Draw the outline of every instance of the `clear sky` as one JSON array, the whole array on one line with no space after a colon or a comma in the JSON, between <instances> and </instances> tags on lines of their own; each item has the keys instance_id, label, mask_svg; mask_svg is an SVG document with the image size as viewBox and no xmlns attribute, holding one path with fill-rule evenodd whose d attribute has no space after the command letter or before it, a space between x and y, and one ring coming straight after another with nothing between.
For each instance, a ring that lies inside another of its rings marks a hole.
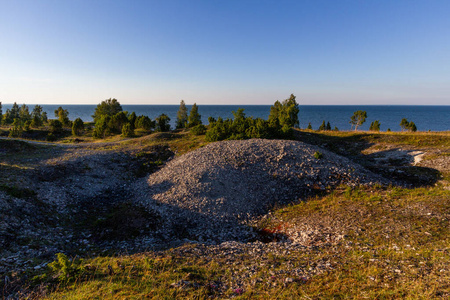
<instances>
[{"instance_id":1,"label":"clear sky","mask_svg":"<svg viewBox=\"0 0 450 300\"><path fill-rule=\"evenodd\" d=\"M204 0L117 1L111 0L0 0L0 103L51 104L96 104L110 97L117 98L121 104L178 104L182 98L189 104L272 104L276 100L283 100L294 92L300 104L432 104L450 105L450 0L424 0L374 0L342 1L300 0L288 1Z\"/></svg>"}]
</instances>

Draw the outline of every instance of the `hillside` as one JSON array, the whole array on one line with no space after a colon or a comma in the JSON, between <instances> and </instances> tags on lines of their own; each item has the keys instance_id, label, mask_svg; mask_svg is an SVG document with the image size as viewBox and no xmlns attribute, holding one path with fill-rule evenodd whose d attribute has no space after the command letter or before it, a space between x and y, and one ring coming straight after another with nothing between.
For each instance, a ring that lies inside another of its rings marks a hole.
<instances>
[{"instance_id":1,"label":"hillside","mask_svg":"<svg viewBox=\"0 0 450 300\"><path fill-rule=\"evenodd\" d=\"M135 139L98 143L37 145L20 141L0 140L0 214L0 275L4 295L58 298L106 298L217 297L270 298L276 295L282 298L359 298L363 296L370 298L444 298L450 296L449 243L450 193L450 135L446 133L379 133L322 133L297 131L297 141L252 140L219 142L206 145L202 137L192 136L188 132L156 134ZM57 253L63 253L73 260L65 261L63 256L49 268Z\"/></svg>"}]
</instances>

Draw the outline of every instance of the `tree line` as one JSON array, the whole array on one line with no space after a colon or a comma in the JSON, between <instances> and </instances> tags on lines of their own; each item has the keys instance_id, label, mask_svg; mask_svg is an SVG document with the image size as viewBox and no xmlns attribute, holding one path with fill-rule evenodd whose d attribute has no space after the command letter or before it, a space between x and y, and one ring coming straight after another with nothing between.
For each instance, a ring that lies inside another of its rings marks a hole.
<instances>
[{"instance_id":1,"label":"tree line","mask_svg":"<svg viewBox=\"0 0 450 300\"><path fill-rule=\"evenodd\" d=\"M208 118L209 127L203 125L196 103L194 103L189 113L184 100L181 100L175 124L175 129L189 129L193 134L198 135L206 134L206 141L217 141L229 139L266 138L284 138L288 139L293 137L293 128L299 128L299 105L292 93L289 98L282 101L276 101L271 107L268 119L248 117L242 108L232 112L233 118L224 119L220 117L216 119L212 117ZM92 137L97 138L105 138L112 135L120 134L124 137L132 137L137 129L149 132L156 131L163 132L171 130L170 119L166 114L161 114L153 120L144 115L137 116L135 112L123 111L122 107L117 99L111 98L105 100L98 104L92 116L94 125L92 129ZM86 125L80 118L70 121L68 110L58 107L54 112L55 119L49 119L46 113L40 105L36 105L31 112L26 104L20 106L16 103L3 114L2 109L2 104L0 101L0 123L4 126L10 126L9 137L20 137L23 133L46 126L49 131L47 139L52 140L58 134L65 130L71 130L72 135L80 136L86 133ZM367 112L359 110L354 112L350 119L351 128L356 131L367 119ZM404 117L399 124L403 131L417 131L417 126ZM323 131L340 131L335 125L333 130L330 122L323 121L318 130ZM378 119L370 124L369 131L380 131L381 124ZM311 122L306 129L312 130Z\"/></svg>"}]
</instances>

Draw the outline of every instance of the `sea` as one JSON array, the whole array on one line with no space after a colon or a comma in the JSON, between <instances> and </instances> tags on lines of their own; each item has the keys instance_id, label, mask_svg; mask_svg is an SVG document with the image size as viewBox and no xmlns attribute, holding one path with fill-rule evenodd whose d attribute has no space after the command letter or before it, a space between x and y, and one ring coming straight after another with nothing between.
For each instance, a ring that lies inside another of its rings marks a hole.
<instances>
[{"instance_id":1,"label":"sea","mask_svg":"<svg viewBox=\"0 0 450 300\"><path fill-rule=\"evenodd\" d=\"M381 125L381 131L385 131L389 129L392 131L401 131L400 123L402 118L412 121L416 124L418 131L450 131L450 106L415 106L393 105L299 105L299 114L300 128L306 128L310 122L313 128L317 130L323 121L329 122L333 130L336 126L339 130L351 130L350 119L354 112L358 110L362 110L367 112L367 118L365 123L357 129L362 130L368 130L371 122L378 120ZM269 115L271 105L198 105L198 110L204 124L208 124L208 117L233 118L233 112L242 107L246 116L267 119ZM180 105L122 105L123 111L134 112L138 115L145 115L153 119L163 113L170 117L172 127L174 127L177 113ZM91 122L96 105L65 105L41 105L47 113L49 118L54 118L54 111L60 106L68 110L70 119L73 120L79 117L85 122ZM3 113L12 107L12 104L3 104ZM28 105L30 113L35 105ZM191 106L186 105L189 111Z\"/></svg>"}]
</instances>

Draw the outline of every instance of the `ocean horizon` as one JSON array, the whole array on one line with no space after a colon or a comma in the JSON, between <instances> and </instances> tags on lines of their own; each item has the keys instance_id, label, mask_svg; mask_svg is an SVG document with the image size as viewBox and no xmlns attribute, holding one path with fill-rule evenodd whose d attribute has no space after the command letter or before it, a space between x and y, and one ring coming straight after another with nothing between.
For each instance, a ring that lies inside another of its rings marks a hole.
<instances>
[{"instance_id":1,"label":"ocean horizon","mask_svg":"<svg viewBox=\"0 0 450 300\"><path fill-rule=\"evenodd\" d=\"M381 124L381 131L386 131L388 128L393 131L401 131L400 122L403 117L415 123L419 131L450 131L450 105L299 105L300 113L299 111L300 128L306 128L310 122L314 130L318 129L322 122L330 122L332 128L336 127L340 130L351 130L350 119L354 111L362 110L367 112L367 118L365 123L357 129L362 130L368 130L371 122L378 120ZM198 105L199 112L202 117L202 122L208 125L208 117L234 118L232 112L243 107L245 115L250 117L267 119L269 115L271 105ZM134 112L138 115L145 115L153 119L163 113L170 117L172 127L174 127L177 113L180 105L122 105L123 111ZM70 120L80 118L85 122L93 122L92 116L97 105L57 104L47 104L41 105L47 113L49 118L54 118L54 111L60 106L68 110ZM11 103L1 105L4 113L13 106ZM33 108L36 104L27 104L31 113ZM193 105L186 105L189 111Z\"/></svg>"}]
</instances>

